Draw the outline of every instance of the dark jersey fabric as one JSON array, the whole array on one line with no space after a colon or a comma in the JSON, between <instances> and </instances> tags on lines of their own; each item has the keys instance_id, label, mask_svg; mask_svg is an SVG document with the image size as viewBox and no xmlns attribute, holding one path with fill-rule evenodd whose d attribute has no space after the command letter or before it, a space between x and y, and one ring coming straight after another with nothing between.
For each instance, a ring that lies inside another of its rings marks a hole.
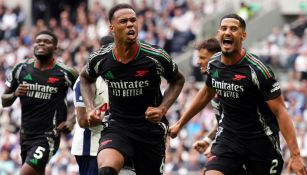
<instances>
[{"instance_id":1,"label":"dark jersey fabric","mask_svg":"<svg viewBox=\"0 0 307 175\"><path fill-rule=\"evenodd\" d=\"M275 135L279 130L276 118L267 105L266 101L278 97L281 93L279 84L276 80L272 71L265 65L262 62L258 57L247 51L241 61L234 65L224 65L221 61L221 53L215 54L209 63L207 69L208 76L207 77L206 83L209 87L213 87L216 91L219 99L223 114L223 116L218 135L225 132L229 135L233 135L237 138L250 139L257 137L263 137Z\"/></svg>"},{"instance_id":2,"label":"dark jersey fabric","mask_svg":"<svg viewBox=\"0 0 307 175\"><path fill-rule=\"evenodd\" d=\"M145 122L144 114L148 106L158 107L162 100L162 94L160 90L161 76L170 82L177 79L178 71L177 65L172 61L170 57L165 51L158 47L152 46L142 42L138 42L140 46L136 56L129 63L124 64L116 60L113 50L114 45L112 44L105 48L102 48L91 54L91 55L87 64L87 72L92 77L102 76L108 84L110 107L110 112L111 114L110 119L114 119L118 121L122 121L126 124L140 123ZM165 116L163 121L166 121Z\"/></svg>"},{"instance_id":3,"label":"dark jersey fabric","mask_svg":"<svg viewBox=\"0 0 307 175\"><path fill-rule=\"evenodd\" d=\"M65 65L60 60L55 60L53 65L48 70L42 71L35 67L35 59L29 58L25 62L17 64L13 69L10 77L7 81L7 84L14 92L20 84L29 84L29 90L25 96L21 96L20 99L22 110L22 116L21 133L22 137L44 137L45 135L56 134L56 126L62 121L66 120L67 114L67 108L65 100L68 88L73 86L78 75L74 69Z\"/></svg>"}]
</instances>

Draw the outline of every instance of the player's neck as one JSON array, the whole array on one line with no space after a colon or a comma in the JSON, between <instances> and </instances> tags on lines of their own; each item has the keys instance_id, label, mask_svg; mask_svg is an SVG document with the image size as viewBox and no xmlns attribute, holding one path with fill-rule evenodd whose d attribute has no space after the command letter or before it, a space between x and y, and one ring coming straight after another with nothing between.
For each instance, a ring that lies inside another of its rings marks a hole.
<instances>
[{"instance_id":1,"label":"player's neck","mask_svg":"<svg viewBox=\"0 0 307 175\"><path fill-rule=\"evenodd\" d=\"M55 59L52 57L48 59L40 59L36 58L35 64L35 68L36 68L43 71L46 70L48 70L52 68L55 63Z\"/></svg>"},{"instance_id":2,"label":"player's neck","mask_svg":"<svg viewBox=\"0 0 307 175\"><path fill-rule=\"evenodd\" d=\"M131 61L136 57L140 46L138 41L132 44L126 45L128 44L122 44L116 43L114 50L114 55L116 60L120 62L125 64Z\"/></svg>"},{"instance_id":3,"label":"player's neck","mask_svg":"<svg viewBox=\"0 0 307 175\"><path fill-rule=\"evenodd\" d=\"M222 54L221 58L221 62L226 65L234 65L238 63L244 56L246 52L246 50L242 48L240 52L235 52L229 55Z\"/></svg>"}]
</instances>

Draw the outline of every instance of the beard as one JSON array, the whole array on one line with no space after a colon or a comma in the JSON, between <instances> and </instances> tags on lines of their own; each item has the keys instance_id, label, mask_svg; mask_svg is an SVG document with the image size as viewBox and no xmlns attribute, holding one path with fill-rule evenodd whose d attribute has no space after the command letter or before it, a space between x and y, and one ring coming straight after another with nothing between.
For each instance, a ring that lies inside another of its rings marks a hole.
<instances>
[{"instance_id":1,"label":"beard","mask_svg":"<svg viewBox=\"0 0 307 175\"><path fill-rule=\"evenodd\" d=\"M47 53L42 55L43 54L40 54L34 53L35 57L39 60L42 61L46 61L52 58L52 53L48 53L50 52Z\"/></svg>"},{"instance_id":2,"label":"beard","mask_svg":"<svg viewBox=\"0 0 307 175\"><path fill-rule=\"evenodd\" d=\"M234 52L235 51L226 52L228 51L222 51L222 54L226 57L227 57L231 56Z\"/></svg>"}]
</instances>

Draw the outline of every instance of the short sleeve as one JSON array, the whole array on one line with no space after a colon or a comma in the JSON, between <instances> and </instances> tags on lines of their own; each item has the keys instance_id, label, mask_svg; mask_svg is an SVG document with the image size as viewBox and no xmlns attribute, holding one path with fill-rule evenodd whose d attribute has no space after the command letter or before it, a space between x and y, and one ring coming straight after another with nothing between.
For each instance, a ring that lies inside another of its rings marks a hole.
<instances>
[{"instance_id":1,"label":"short sleeve","mask_svg":"<svg viewBox=\"0 0 307 175\"><path fill-rule=\"evenodd\" d=\"M177 65L172 59L168 53L162 49L156 49L159 50L159 54L160 53L158 57L159 57L158 61L159 61L162 67L161 72L161 76L165 78L167 81L171 82L177 80L178 76L178 67Z\"/></svg>"},{"instance_id":2,"label":"short sleeve","mask_svg":"<svg viewBox=\"0 0 307 175\"><path fill-rule=\"evenodd\" d=\"M80 88L80 79L78 78L75 83L73 90L74 98L74 106L77 107L85 107L84 101L83 101Z\"/></svg>"},{"instance_id":3,"label":"short sleeve","mask_svg":"<svg viewBox=\"0 0 307 175\"><path fill-rule=\"evenodd\" d=\"M12 91L16 90L19 84L19 83L18 79L23 65L21 64L16 65L9 73L8 73L5 84L12 90L14 90Z\"/></svg>"},{"instance_id":4,"label":"short sleeve","mask_svg":"<svg viewBox=\"0 0 307 175\"><path fill-rule=\"evenodd\" d=\"M262 95L266 102L267 101L273 99L281 95L281 89L280 84L276 79L274 74L270 68L269 67L265 67L267 68L262 70L264 71L257 71L257 76L259 80L259 87Z\"/></svg>"}]
</instances>

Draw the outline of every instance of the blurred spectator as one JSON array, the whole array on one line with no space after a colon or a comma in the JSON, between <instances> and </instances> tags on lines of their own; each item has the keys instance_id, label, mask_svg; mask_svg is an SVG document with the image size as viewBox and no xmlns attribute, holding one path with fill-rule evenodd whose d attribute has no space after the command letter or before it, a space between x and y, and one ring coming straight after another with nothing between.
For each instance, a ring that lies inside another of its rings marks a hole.
<instances>
[{"instance_id":1,"label":"blurred spectator","mask_svg":"<svg viewBox=\"0 0 307 175\"><path fill-rule=\"evenodd\" d=\"M296 74L296 78L300 80L304 79L307 80L307 75L306 77L307 71L307 42L305 46L304 44L299 50L299 54L295 60L294 65L294 69L297 75Z\"/></svg>"},{"instance_id":2,"label":"blurred spectator","mask_svg":"<svg viewBox=\"0 0 307 175\"><path fill-rule=\"evenodd\" d=\"M253 16L253 13L250 8L245 2L241 2L240 5L239 11L236 13L246 21L250 20Z\"/></svg>"},{"instance_id":3,"label":"blurred spectator","mask_svg":"<svg viewBox=\"0 0 307 175\"><path fill-rule=\"evenodd\" d=\"M2 18L0 25L1 30L4 31L4 39L11 39L9 38L17 36L17 24L18 24L17 20L17 16L13 11L13 9L9 8L7 8Z\"/></svg>"},{"instance_id":4,"label":"blurred spectator","mask_svg":"<svg viewBox=\"0 0 307 175\"><path fill-rule=\"evenodd\" d=\"M299 37L303 37L305 31L307 27L307 19L306 15L300 15L296 21L296 22L292 24L292 29L295 34Z\"/></svg>"}]
</instances>

